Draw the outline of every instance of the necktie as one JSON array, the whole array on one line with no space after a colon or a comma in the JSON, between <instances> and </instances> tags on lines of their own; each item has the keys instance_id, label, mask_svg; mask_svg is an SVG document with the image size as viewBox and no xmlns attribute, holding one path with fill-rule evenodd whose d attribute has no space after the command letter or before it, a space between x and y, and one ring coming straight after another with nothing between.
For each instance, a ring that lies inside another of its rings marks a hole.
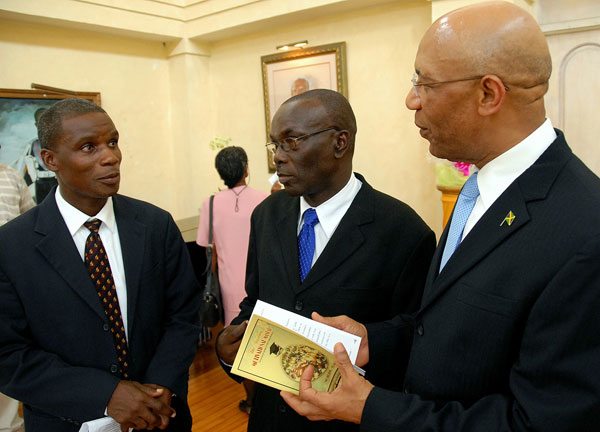
<instances>
[{"instance_id":1,"label":"necktie","mask_svg":"<svg viewBox=\"0 0 600 432\"><path fill-rule=\"evenodd\" d=\"M86 241L84 257L85 263L102 305L105 313L109 320L109 327L113 337L118 360L119 372L120 376L125 379L129 378L128 373L128 351L125 331L122 319L117 295L107 255L100 237L98 233L102 222L98 219L94 219L83 224L91 231Z\"/></svg>"},{"instance_id":2,"label":"necktie","mask_svg":"<svg viewBox=\"0 0 600 432\"><path fill-rule=\"evenodd\" d=\"M451 222L448 235L442 257L440 268L440 272L456 249L461 241L465 225L479 195L477 180L477 172L474 172L464 185L459 195Z\"/></svg>"},{"instance_id":3,"label":"necktie","mask_svg":"<svg viewBox=\"0 0 600 432\"><path fill-rule=\"evenodd\" d=\"M300 275L301 281L304 281L311 268L315 247L315 238L314 227L319 221L316 212L313 208L308 208L304 214L304 223L302 228L298 237L299 263L300 263Z\"/></svg>"}]
</instances>

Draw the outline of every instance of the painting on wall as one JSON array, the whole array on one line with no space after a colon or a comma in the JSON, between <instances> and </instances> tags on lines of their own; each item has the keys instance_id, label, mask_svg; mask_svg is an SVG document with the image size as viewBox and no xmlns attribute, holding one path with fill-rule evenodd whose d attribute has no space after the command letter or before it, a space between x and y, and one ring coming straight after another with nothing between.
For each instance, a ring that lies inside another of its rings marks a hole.
<instances>
[{"instance_id":1,"label":"painting on wall","mask_svg":"<svg viewBox=\"0 0 600 432\"><path fill-rule=\"evenodd\" d=\"M266 131L267 142L269 137L271 122L275 113L284 101L293 96L312 89L324 88L338 91L347 97L347 82L345 52L345 42L330 44L305 48L261 57L264 95ZM267 149L268 167L271 172L275 171L272 155Z\"/></svg>"},{"instance_id":2,"label":"painting on wall","mask_svg":"<svg viewBox=\"0 0 600 432\"><path fill-rule=\"evenodd\" d=\"M0 162L14 168L23 175L24 179L35 202L39 203L56 183L54 173L46 169L40 155L40 146L37 136L36 122L39 117L48 107L59 100L75 96L90 100L100 105L100 93L90 92L54 93L42 90L0 89Z\"/></svg>"}]
</instances>

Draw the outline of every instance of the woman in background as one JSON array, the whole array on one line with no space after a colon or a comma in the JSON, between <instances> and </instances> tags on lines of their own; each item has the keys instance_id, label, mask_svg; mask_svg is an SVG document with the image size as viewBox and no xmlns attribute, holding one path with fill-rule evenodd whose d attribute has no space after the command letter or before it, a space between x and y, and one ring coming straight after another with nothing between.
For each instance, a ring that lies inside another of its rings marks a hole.
<instances>
[{"instance_id":1,"label":"woman in background","mask_svg":"<svg viewBox=\"0 0 600 432\"><path fill-rule=\"evenodd\" d=\"M216 192L213 204L213 244L217 254L217 263L224 313L224 326L228 326L233 318L239 314L239 305L245 296L245 275L250 229L250 217L255 207L268 196L268 193L249 188L246 182L248 175L248 161L246 153L242 147L229 146L222 149L217 155L215 161L215 167L228 189ZM210 196L204 200L200 217L197 240L197 244L204 247L208 246L209 226L209 204ZM249 413L251 406L251 395L250 382L245 379L244 384L248 398L240 402L239 408L243 411Z\"/></svg>"}]
</instances>

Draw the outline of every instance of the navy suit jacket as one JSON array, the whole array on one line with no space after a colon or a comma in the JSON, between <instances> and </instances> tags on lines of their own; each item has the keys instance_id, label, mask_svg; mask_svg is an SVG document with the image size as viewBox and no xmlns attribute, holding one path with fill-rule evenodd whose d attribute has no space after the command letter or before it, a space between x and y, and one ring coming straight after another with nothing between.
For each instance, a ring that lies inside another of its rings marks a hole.
<instances>
[{"instance_id":1,"label":"navy suit jacket","mask_svg":"<svg viewBox=\"0 0 600 432\"><path fill-rule=\"evenodd\" d=\"M23 402L27 432L44 431L78 431L80 423L102 417L119 379L110 369L117 362L113 339L108 327L107 319L85 267L51 193L41 204L0 228L0 384L0 391ZM131 360L129 369L132 380L164 386L176 394L181 417L190 419L186 399L189 366L193 360L198 332L196 322L199 303L199 292L188 253L177 227L168 213L148 203L117 195L113 197L114 210L121 243L127 289L128 343Z\"/></svg>"},{"instance_id":2,"label":"navy suit jacket","mask_svg":"<svg viewBox=\"0 0 600 432\"><path fill-rule=\"evenodd\" d=\"M430 432L505 431L574 432L597 431L600 423L600 180L570 150L561 131L557 131L558 137L533 165L515 180L479 220L438 275L439 267L448 229L444 232L430 267L421 308L414 316L398 317L392 321L369 326L370 362L377 364L401 357L411 350L404 385L405 394L374 388L363 411L361 431L426 431ZM511 210L515 217L511 225L503 221Z\"/></svg>"},{"instance_id":3,"label":"navy suit jacket","mask_svg":"<svg viewBox=\"0 0 600 432\"><path fill-rule=\"evenodd\" d=\"M419 306L426 274L435 246L435 235L412 209L398 200L373 189L362 176L357 175L362 184L361 188L323 251L303 282L300 282L297 240L297 229L301 198L291 196L284 191L275 193L259 204L252 215L246 278L247 296L241 304L241 312L232 324L238 324L249 318L257 299L267 302L307 317L315 310L326 317L344 314L364 322L372 322L390 318L399 313L415 311ZM263 432L272 431L345 431L358 429L355 424L337 422L311 422L295 413L281 398L278 391L258 384L249 423L249 431ZM382 368L368 371L373 381L383 383L387 373Z\"/></svg>"}]
</instances>

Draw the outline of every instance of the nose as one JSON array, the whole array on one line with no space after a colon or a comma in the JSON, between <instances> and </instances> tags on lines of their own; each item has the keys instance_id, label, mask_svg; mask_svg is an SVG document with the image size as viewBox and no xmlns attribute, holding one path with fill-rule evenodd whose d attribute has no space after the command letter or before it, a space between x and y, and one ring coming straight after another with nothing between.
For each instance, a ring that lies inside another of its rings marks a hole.
<instances>
[{"instance_id":1,"label":"nose","mask_svg":"<svg viewBox=\"0 0 600 432\"><path fill-rule=\"evenodd\" d=\"M120 150L118 147L114 147L106 146L104 149L104 153L102 156L101 163L104 165L112 165L119 164L122 158Z\"/></svg>"},{"instance_id":2,"label":"nose","mask_svg":"<svg viewBox=\"0 0 600 432\"><path fill-rule=\"evenodd\" d=\"M421 108L421 100L419 96L417 95L415 87L411 87L406 97L405 102L406 105L408 109L413 110L417 110Z\"/></svg>"},{"instance_id":3,"label":"nose","mask_svg":"<svg viewBox=\"0 0 600 432\"><path fill-rule=\"evenodd\" d=\"M279 163L286 162L288 156L286 152L282 150L280 146L278 146L274 154L273 155L273 160L276 167Z\"/></svg>"}]
</instances>

